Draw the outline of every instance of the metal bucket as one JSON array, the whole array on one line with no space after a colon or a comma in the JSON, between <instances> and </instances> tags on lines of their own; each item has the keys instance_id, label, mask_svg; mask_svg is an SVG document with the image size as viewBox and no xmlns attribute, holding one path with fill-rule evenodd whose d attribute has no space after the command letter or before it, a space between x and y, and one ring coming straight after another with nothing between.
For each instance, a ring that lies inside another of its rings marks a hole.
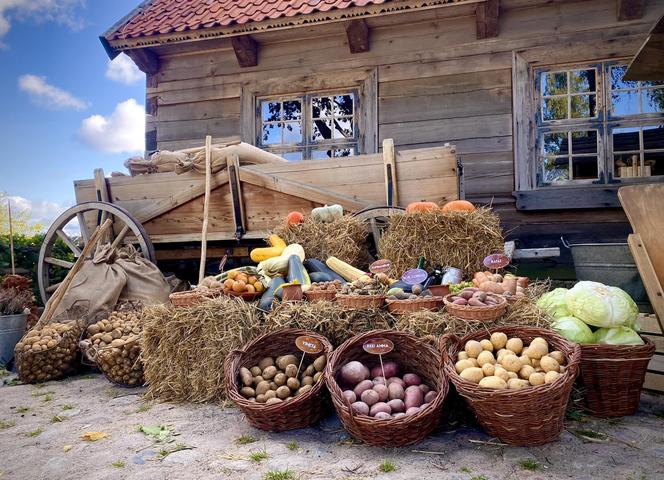
<instances>
[{"instance_id":1,"label":"metal bucket","mask_svg":"<svg viewBox=\"0 0 664 480\"><path fill-rule=\"evenodd\" d=\"M14 349L16 345L26 332L26 323L28 314L17 314L15 315L10 315L0 316L0 366L6 366L14 357Z\"/></svg>"},{"instance_id":2,"label":"metal bucket","mask_svg":"<svg viewBox=\"0 0 664 480\"><path fill-rule=\"evenodd\" d=\"M619 287L628 293L636 303L641 313L653 313L646 291L630 251L627 243L583 244L569 244L561 237L563 245L570 249L573 258L576 275L578 282L583 280L599 282L607 285Z\"/></svg>"}]
</instances>

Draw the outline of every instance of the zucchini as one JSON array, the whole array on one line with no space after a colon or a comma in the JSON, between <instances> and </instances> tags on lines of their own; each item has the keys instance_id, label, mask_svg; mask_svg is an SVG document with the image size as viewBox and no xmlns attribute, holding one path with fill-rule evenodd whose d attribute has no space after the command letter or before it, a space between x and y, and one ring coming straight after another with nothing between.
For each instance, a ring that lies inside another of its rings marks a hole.
<instances>
[{"instance_id":1,"label":"zucchini","mask_svg":"<svg viewBox=\"0 0 664 480\"><path fill-rule=\"evenodd\" d=\"M311 284L311 281L307 272L303 265L302 261L298 255L290 255L288 262L288 266L287 283L299 283L302 287L303 292L307 290Z\"/></svg>"},{"instance_id":2,"label":"zucchini","mask_svg":"<svg viewBox=\"0 0 664 480\"><path fill-rule=\"evenodd\" d=\"M270 282L268 288L261 297L258 307L261 310L267 312L271 310L277 288L286 282L284 278L280 276L272 278Z\"/></svg>"},{"instance_id":3,"label":"zucchini","mask_svg":"<svg viewBox=\"0 0 664 480\"><path fill-rule=\"evenodd\" d=\"M313 272L309 273L310 280L313 282L328 282L333 280L331 276L324 272Z\"/></svg>"},{"instance_id":4,"label":"zucchini","mask_svg":"<svg viewBox=\"0 0 664 480\"><path fill-rule=\"evenodd\" d=\"M307 270L307 271L311 273L318 272L327 274L331 280L338 280L346 284L346 280L340 275L335 272L326 265L322 261L315 259L307 258L303 263Z\"/></svg>"}]
</instances>

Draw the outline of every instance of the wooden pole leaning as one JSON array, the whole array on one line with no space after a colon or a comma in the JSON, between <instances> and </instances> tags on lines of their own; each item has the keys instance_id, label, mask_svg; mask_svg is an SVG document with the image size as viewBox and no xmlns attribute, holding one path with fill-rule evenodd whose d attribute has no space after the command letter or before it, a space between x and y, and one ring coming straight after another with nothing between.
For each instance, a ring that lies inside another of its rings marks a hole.
<instances>
[{"instance_id":1,"label":"wooden pole leaning","mask_svg":"<svg viewBox=\"0 0 664 480\"><path fill-rule=\"evenodd\" d=\"M206 169L205 178L205 191L202 232L201 237L201 257L200 262L198 283L201 283L205 275L205 269L207 253L207 239L209 215L209 207L211 188L211 145L212 137L208 135L205 140L205 165Z\"/></svg>"}]
</instances>

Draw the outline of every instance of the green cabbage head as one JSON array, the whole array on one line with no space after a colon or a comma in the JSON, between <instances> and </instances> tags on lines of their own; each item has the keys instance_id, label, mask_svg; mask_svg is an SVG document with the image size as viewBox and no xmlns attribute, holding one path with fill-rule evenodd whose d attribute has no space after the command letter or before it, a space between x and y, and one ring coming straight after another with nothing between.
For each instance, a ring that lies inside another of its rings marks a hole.
<instances>
[{"instance_id":1,"label":"green cabbage head","mask_svg":"<svg viewBox=\"0 0 664 480\"><path fill-rule=\"evenodd\" d=\"M632 326L636 323L638 316L638 307L628 294L620 288L608 286L597 282L581 281L566 293L567 307L571 314L589 325L608 328L626 325Z\"/></svg>"},{"instance_id":2,"label":"green cabbage head","mask_svg":"<svg viewBox=\"0 0 664 480\"><path fill-rule=\"evenodd\" d=\"M546 293L537 300L536 305L552 317L557 318L569 316L571 315L566 304L566 295L569 289L563 288L558 288Z\"/></svg>"},{"instance_id":3,"label":"green cabbage head","mask_svg":"<svg viewBox=\"0 0 664 480\"><path fill-rule=\"evenodd\" d=\"M567 316L556 319L551 325L551 328L560 335L569 340L579 344L594 343L594 338L593 333L589 327L584 322L572 316Z\"/></svg>"},{"instance_id":4,"label":"green cabbage head","mask_svg":"<svg viewBox=\"0 0 664 480\"><path fill-rule=\"evenodd\" d=\"M595 343L615 345L643 345L644 342L640 336L631 328L624 326L618 326L620 327L608 328L601 328L596 331L594 335Z\"/></svg>"}]
</instances>

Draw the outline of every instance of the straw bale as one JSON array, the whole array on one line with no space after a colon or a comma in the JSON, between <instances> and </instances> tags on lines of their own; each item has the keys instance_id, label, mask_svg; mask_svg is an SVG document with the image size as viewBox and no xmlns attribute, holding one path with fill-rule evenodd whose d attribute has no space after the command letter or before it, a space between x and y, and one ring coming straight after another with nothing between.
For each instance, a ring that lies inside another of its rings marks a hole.
<instances>
[{"instance_id":1,"label":"straw bale","mask_svg":"<svg viewBox=\"0 0 664 480\"><path fill-rule=\"evenodd\" d=\"M455 212L443 213L439 211L395 216L390 219L390 224L379 242L379 251L382 258L390 259L393 263L392 274L399 276L405 271L416 266L420 257L424 256L431 266L451 266L459 268L468 276L477 271L484 270L483 259L488 255L502 252L504 248L504 239L498 216L487 208L480 208L472 212Z\"/></svg>"}]
</instances>

